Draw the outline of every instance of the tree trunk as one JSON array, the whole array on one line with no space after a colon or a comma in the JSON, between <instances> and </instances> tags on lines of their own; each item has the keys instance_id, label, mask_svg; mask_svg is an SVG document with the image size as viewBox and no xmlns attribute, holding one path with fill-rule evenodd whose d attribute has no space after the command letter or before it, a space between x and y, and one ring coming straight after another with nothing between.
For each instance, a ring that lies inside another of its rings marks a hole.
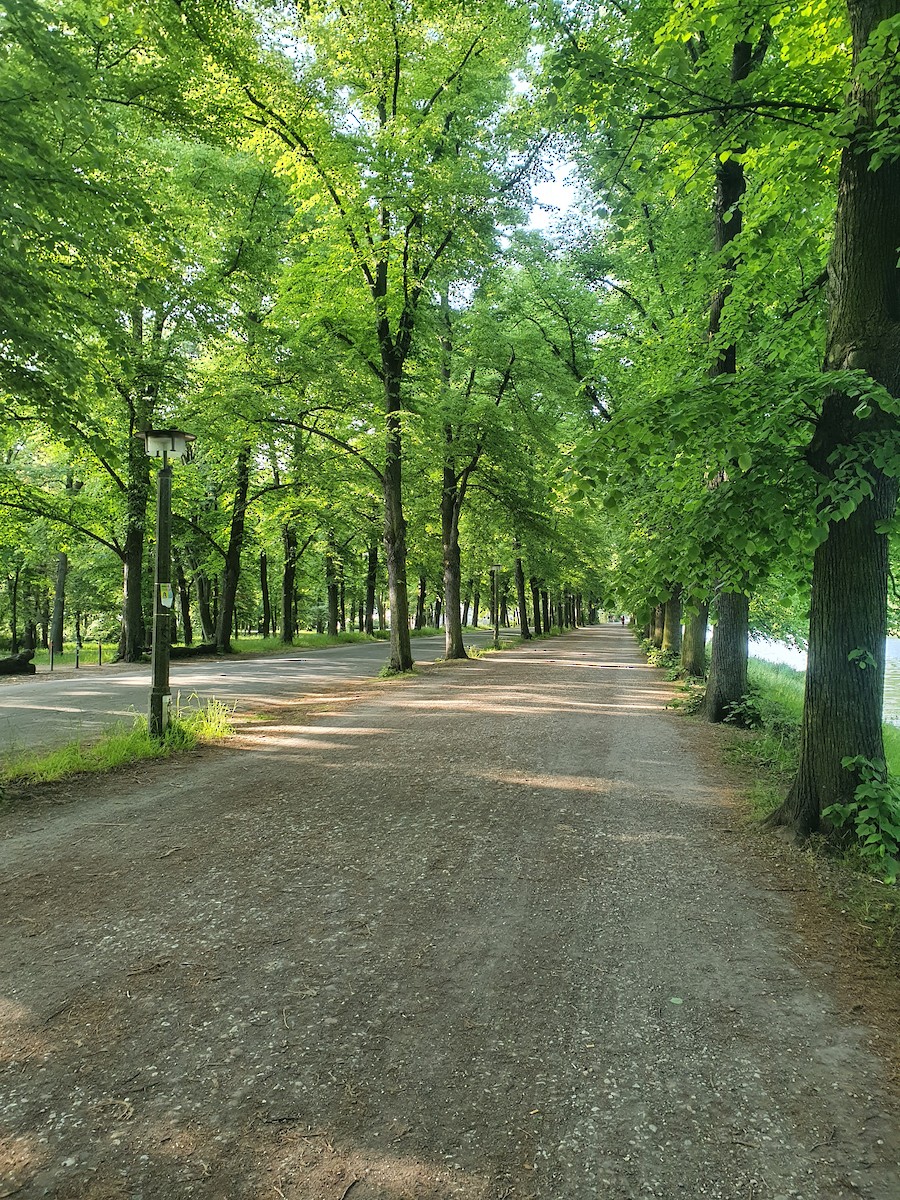
<instances>
[{"instance_id":1,"label":"tree trunk","mask_svg":"<svg viewBox=\"0 0 900 1200\"><path fill-rule=\"evenodd\" d=\"M282 529L283 563L281 603L281 614L282 618L280 639L283 644L290 645L296 632L295 615L295 587L298 545L296 534L292 526L285 525Z\"/></svg>"},{"instance_id":2,"label":"tree trunk","mask_svg":"<svg viewBox=\"0 0 900 1200\"><path fill-rule=\"evenodd\" d=\"M330 537L325 556L325 573L327 608L327 635L333 638L337 636L339 629L339 598L338 565L334 555L333 543Z\"/></svg>"},{"instance_id":3,"label":"tree trunk","mask_svg":"<svg viewBox=\"0 0 900 1200\"><path fill-rule=\"evenodd\" d=\"M681 654L681 670L686 675L701 679L706 677L706 644L709 609L708 605L702 605L696 614L690 616L686 624Z\"/></svg>"},{"instance_id":4,"label":"tree trunk","mask_svg":"<svg viewBox=\"0 0 900 1200\"><path fill-rule=\"evenodd\" d=\"M470 579L466 585L465 596L463 603L461 621L462 626L465 627L468 625L469 621L470 610L473 587L473 581Z\"/></svg>"},{"instance_id":5,"label":"tree trunk","mask_svg":"<svg viewBox=\"0 0 900 1200\"><path fill-rule=\"evenodd\" d=\"M411 670L413 663L410 638L406 564L406 525L402 505L402 447L400 414L401 404L401 366L393 362L385 375L386 413L386 448L383 478L384 512L384 541L388 579L391 635L389 669L396 673Z\"/></svg>"},{"instance_id":6,"label":"tree trunk","mask_svg":"<svg viewBox=\"0 0 900 1200\"><path fill-rule=\"evenodd\" d=\"M14 570L13 574L7 577L10 608L10 625L11 637L10 654L15 656L19 652L18 629L18 602L21 567L17 565Z\"/></svg>"},{"instance_id":7,"label":"tree trunk","mask_svg":"<svg viewBox=\"0 0 900 1200\"><path fill-rule=\"evenodd\" d=\"M200 617L202 638L205 645L215 641L215 622L211 606L212 598L212 588L210 579L204 570L193 564L193 572L197 590L197 604Z\"/></svg>"},{"instance_id":8,"label":"tree trunk","mask_svg":"<svg viewBox=\"0 0 900 1200\"><path fill-rule=\"evenodd\" d=\"M508 584L504 581L503 589L500 595L499 604L499 610L500 624L505 628L509 628L510 622L508 608Z\"/></svg>"},{"instance_id":9,"label":"tree trunk","mask_svg":"<svg viewBox=\"0 0 900 1200\"><path fill-rule=\"evenodd\" d=\"M262 608L262 638L268 638L272 630L272 616L268 575L268 564L266 551L260 551L259 562Z\"/></svg>"},{"instance_id":10,"label":"tree trunk","mask_svg":"<svg viewBox=\"0 0 900 1200\"><path fill-rule=\"evenodd\" d=\"M677 586L665 605L662 651L679 654L682 647L682 596L681 587Z\"/></svg>"},{"instance_id":11,"label":"tree trunk","mask_svg":"<svg viewBox=\"0 0 900 1200\"><path fill-rule=\"evenodd\" d=\"M552 624L550 606L550 597L548 589L541 589L541 604L543 616L544 632L548 634L551 632Z\"/></svg>"},{"instance_id":12,"label":"tree trunk","mask_svg":"<svg viewBox=\"0 0 900 1200\"><path fill-rule=\"evenodd\" d=\"M664 635L665 615L665 605L659 604L654 607L652 622L653 629L651 638L653 646L657 649L661 649Z\"/></svg>"},{"instance_id":13,"label":"tree trunk","mask_svg":"<svg viewBox=\"0 0 900 1200\"><path fill-rule=\"evenodd\" d=\"M62 654L63 646L64 621L65 611L65 593L68 570L68 555L64 552L59 552L57 558L53 610L50 629L50 644L55 654Z\"/></svg>"},{"instance_id":14,"label":"tree trunk","mask_svg":"<svg viewBox=\"0 0 900 1200\"><path fill-rule=\"evenodd\" d=\"M747 686L748 632L748 597L736 592L720 593L717 603L718 622L714 634L705 707L707 719L714 723L722 721L731 705L741 701ZM724 160L717 161L714 204L714 247L720 258L742 230L742 201L746 188L742 154L744 145L728 147L735 152ZM712 301L709 322L709 341L715 345L720 331L722 314L733 287L730 280L736 269L736 260L729 252L722 265L726 280ZM731 81L734 88L746 80L758 64L750 42L736 42L732 50ZM710 373L713 377L735 374L737 369L737 346L732 343L718 348L717 356Z\"/></svg>"},{"instance_id":15,"label":"tree trunk","mask_svg":"<svg viewBox=\"0 0 900 1200\"><path fill-rule=\"evenodd\" d=\"M123 551L123 625L118 657L127 662L141 661L147 639L143 607L143 561L145 538L146 513L150 490L150 473L149 460L144 450L136 445L129 447L128 466L129 475L126 491L126 524Z\"/></svg>"},{"instance_id":16,"label":"tree trunk","mask_svg":"<svg viewBox=\"0 0 900 1200\"><path fill-rule=\"evenodd\" d=\"M416 609L414 620L414 628L419 631L424 627L426 618L427 579L425 575L419 575Z\"/></svg>"},{"instance_id":17,"label":"tree trunk","mask_svg":"<svg viewBox=\"0 0 900 1200\"><path fill-rule=\"evenodd\" d=\"M193 632L190 608L190 587L186 575L181 554L177 551L174 555L176 577L178 586L183 640L186 647L193 644Z\"/></svg>"},{"instance_id":18,"label":"tree trunk","mask_svg":"<svg viewBox=\"0 0 900 1200\"><path fill-rule=\"evenodd\" d=\"M815 553L812 580L809 649L798 773L787 798L770 820L801 838L820 827L822 808L852 800L860 778L857 767L843 768L841 760L863 758L883 766L882 702L889 548L882 523L893 517L898 483L884 477L872 453L897 437L897 418L872 404L860 412L859 398L834 391L826 397L807 456L825 491L848 460L855 477L865 472L872 490L847 517L824 510L828 534ZM835 236L829 263L829 318L824 370L863 370L896 398L900 397L900 284L896 254L900 241L900 160L896 156L878 165L872 161L869 139L896 84L896 64L889 37L883 45L883 58L852 83L847 106L856 124L841 156ZM900 0L849 0L854 69L879 23L900 14Z\"/></svg>"},{"instance_id":19,"label":"tree trunk","mask_svg":"<svg viewBox=\"0 0 900 1200\"><path fill-rule=\"evenodd\" d=\"M376 599L378 556L378 546L377 541L373 540L368 548L365 599L364 628L366 633L370 635L374 634L374 615Z\"/></svg>"},{"instance_id":20,"label":"tree trunk","mask_svg":"<svg viewBox=\"0 0 900 1200\"><path fill-rule=\"evenodd\" d=\"M250 447L244 446L239 453L236 466L236 485L228 547L226 551L216 632L216 646L219 653L231 653L231 631L235 612L244 536L246 509L250 478Z\"/></svg>"},{"instance_id":21,"label":"tree trunk","mask_svg":"<svg viewBox=\"0 0 900 1200\"><path fill-rule=\"evenodd\" d=\"M716 600L717 623L714 632L705 702L705 713L708 720L714 723L723 721L732 706L743 698L747 690L748 641L749 634L748 597L741 592L721 592Z\"/></svg>"},{"instance_id":22,"label":"tree trunk","mask_svg":"<svg viewBox=\"0 0 900 1200\"><path fill-rule=\"evenodd\" d=\"M534 633L536 637L540 637L544 631L542 626L541 611L541 600L538 580L533 576L529 580L532 597L532 605L534 628Z\"/></svg>"},{"instance_id":23,"label":"tree trunk","mask_svg":"<svg viewBox=\"0 0 900 1200\"><path fill-rule=\"evenodd\" d=\"M477 628L479 620L480 598L480 584L476 582L473 595L472 608L472 626Z\"/></svg>"},{"instance_id":24,"label":"tree trunk","mask_svg":"<svg viewBox=\"0 0 900 1200\"><path fill-rule=\"evenodd\" d=\"M520 557L516 557L515 564L515 579L520 619L520 629L523 640L531 640L531 635L528 622L526 586L523 565Z\"/></svg>"},{"instance_id":25,"label":"tree trunk","mask_svg":"<svg viewBox=\"0 0 900 1200\"><path fill-rule=\"evenodd\" d=\"M40 630L40 647L46 651L49 647L49 629L51 620L49 594L45 589L42 589L40 594L36 599L36 609L38 616L38 622Z\"/></svg>"},{"instance_id":26,"label":"tree trunk","mask_svg":"<svg viewBox=\"0 0 900 1200\"><path fill-rule=\"evenodd\" d=\"M453 466L445 462L443 469L443 487L441 500L442 539L445 630L445 659L456 660L467 658L463 637L463 621L460 608L461 574L461 556L459 542L459 518L464 493L460 488Z\"/></svg>"}]
</instances>

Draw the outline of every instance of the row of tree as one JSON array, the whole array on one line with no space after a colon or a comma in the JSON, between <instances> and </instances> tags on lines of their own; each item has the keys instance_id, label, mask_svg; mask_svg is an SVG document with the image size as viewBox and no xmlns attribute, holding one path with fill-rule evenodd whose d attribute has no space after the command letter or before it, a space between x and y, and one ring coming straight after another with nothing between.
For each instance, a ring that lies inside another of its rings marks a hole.
<instances>
[{"instance_id":1,"label":"row of tree","mask_svg":"<svg viewBox=\"0 0 900 1200\"><path fill-rule=\"evenodd\" d=\"M810 641L802 769L779 819L807 833L826 804L851 797L859 777L843 760L883 761L880 716L900 371L899 0L814 0L801 8L769 0L581 4L567 0L359 0L358 4L163 0L150 8L116 0L13 0L4 7L1 91L14 149L0 168L0 208L13 235L0 248L6 307L0 319L0 385L3 395L0 544L14 624L24 595L37 625L62 576L92 597L74 609L110 616L122 588L121 656L135 659L145 647L152 470L136 434L150 426L182 426L198 436L196 462L175 471L175 544L183 633L195 622L226 651L237 619L291 639L298 622L373 627L378 606L390 612L391 668L411 666L410 626L439 602L450 656L463 656L462 623L496 563L531 626L577 617L561 598L578 594L632 612L673 646L686 620L685 666L701 673L710 605L716 622L706 704L718 721L745 692L748 629ZM532 188L569 162L582 199L549 236L530 227Z\"/></svg>"}]
</instances>

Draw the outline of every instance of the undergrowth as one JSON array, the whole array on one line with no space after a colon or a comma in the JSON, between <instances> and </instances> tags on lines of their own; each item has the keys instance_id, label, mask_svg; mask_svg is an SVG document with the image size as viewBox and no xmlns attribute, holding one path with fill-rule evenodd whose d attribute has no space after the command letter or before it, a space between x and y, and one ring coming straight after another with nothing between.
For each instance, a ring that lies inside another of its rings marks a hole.
<instances>
[{"instance_id":1,"label":"undergrowth","mask_svg":"<svg viewBox=\"0 0 900 1200\"><path fill-rule=\"evenodd\" d=\"M809 847L822 866L821 879L832 900L871 929L877 945L895 956L900 952L900 889L896 885L900 872L900 727L884 725L885 763L845 760L844 767L857 772L860 782L853 801L846 805L834 805L822 812L831 835L812 838ZM743 731L728 751L728 757L751 769L754 781L748 795L753 817L761 823L781 804L798 770L805 673L788 666L751 658L748 667L748 691L740 703L733 706L726 722ZM682 693L670 705L689 715L703 710L705 686L702 680L684 680Z\"/></svg>"}]
</instances>

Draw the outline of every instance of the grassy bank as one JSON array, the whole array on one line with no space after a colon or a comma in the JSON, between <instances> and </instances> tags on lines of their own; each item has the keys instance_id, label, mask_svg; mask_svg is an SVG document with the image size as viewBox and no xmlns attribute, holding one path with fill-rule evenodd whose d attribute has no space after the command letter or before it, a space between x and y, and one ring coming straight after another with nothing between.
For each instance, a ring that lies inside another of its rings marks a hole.
<instances>
[{"instance_id":1,"label":"grassy bank","mask_svg":"<svg viewBox=\"0 0 900 1200\"><path fill-rule=\"evenodd\" d=\"M754 817L761 822L783 801L798 767L805 673L788 666L751 658L749 666L749 691L744 703L736 708L733 723L745 729L728 754L737 762L751 768L754 780L748 794ZM844 840L813 838L808 848L820 865L820 882L835 904L869 928L876 943L896 964L900 961L900 887L890 882L894 872L888 855L880 856L876 842L864 842L873 823L870 819L861 836L857 836L852 817L842 831ZM889 783L876 786L878 811L890 822L893 814L900 820L900 809L891 789L900 782L900 727L884 725L885 749ZM687 707L703 693L696 685L688 694ZM863 796L861 806L870 802Z\"/></svg>"},{"instance_id":2,"label":"grassy bank","mask_svg":"<svg viewBox=\"0 0 900 1200\"><path fill-rule=\"evenodd\" d=\"M209 700L205 706L178 705L173 709L172 718L162 740L149 737L146 718L136 717L132 728L118 727L89 742L74 741L54 750L41 752L13 751L0 764L0 804L5 790L11 785L22 786L54 782L73 775L104 772L145 760L163 758L227 737L233 732L230 710L218 700Z\"/></svg>"}]
</instances>

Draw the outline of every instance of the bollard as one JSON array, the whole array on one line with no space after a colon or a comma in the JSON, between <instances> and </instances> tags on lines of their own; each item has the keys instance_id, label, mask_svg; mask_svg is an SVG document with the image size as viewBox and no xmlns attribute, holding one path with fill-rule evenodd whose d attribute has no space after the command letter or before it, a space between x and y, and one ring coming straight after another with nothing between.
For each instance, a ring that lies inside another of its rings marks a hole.
<instances>
[{"instance_id":1,"label":"bollard","mask_svg":"<svg viewBox=\"0 0 900 1200\"><path fill-rule=\"evenodd\" d=\"M51 642L49 650L49 670L52 672L54 668L54 648L52 642Z\"/></svg>"},{"instance_id":2,"label":"bollard","mask_svg":"<svg viewBox=\"0 0 900 1200\"><path fill-rule=\"evenodd\" d=\"M98 643L98 667L102 667L102 641Z\"/></svg>"},{"instance_id":3,"label":"bollard","mask_svg":"<svg viewBox=\"0 0 900 1200\"><path fill-rule=\"evenodd\" d=\"M75 646L75 664L74 662L75 669L79 669L80 663L80 642L76 641Z\"/></svg>"}]
</instances>

